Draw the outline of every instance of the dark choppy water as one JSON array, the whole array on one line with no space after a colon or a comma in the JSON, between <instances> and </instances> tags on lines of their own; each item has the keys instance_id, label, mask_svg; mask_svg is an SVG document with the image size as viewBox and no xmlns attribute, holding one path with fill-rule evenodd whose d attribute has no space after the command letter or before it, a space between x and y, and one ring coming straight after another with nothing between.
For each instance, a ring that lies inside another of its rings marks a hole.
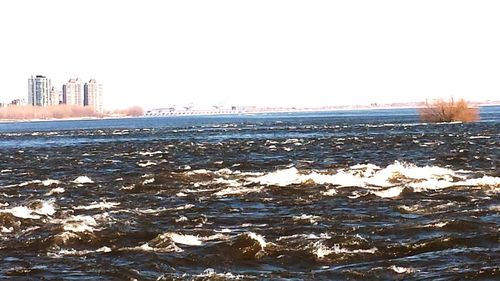
<instances>
[{"instance_id":1,"label":"dark choppy water","mask_svg":"<svg viewBox=\"0 0 500 281\"><path fill-rule=\"evenodd\" d=\"M374 111L232 117L213 117L12 123L0 125L0 278L23 280L171 280L259 280L263 279L298 280L365 279L428 280L499 279L500 174L498 165L499 151L500 107L482 108L482 122L471 124L419 124L413 110Z\"/></svg>"}]
</instances>

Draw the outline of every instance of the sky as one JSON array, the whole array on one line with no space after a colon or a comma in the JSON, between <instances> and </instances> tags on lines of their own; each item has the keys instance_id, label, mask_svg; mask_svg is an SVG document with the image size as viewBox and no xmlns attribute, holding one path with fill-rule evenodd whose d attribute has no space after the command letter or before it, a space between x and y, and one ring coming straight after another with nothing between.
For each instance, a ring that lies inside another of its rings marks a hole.
<instances>
[{"instance_id":1,"label":"sky","mask_svg":"<svg viewBox=\"0 0 500 281\"><path fill-rule=\"evenodd\" d=\"M463 97L470 100L500 100L500 1L423 0L411 1L393 0L306 1L284 0L221 1L105 0L0 0L0 103L16 98L27 98L27 79L32 75L45 75L52 79L52 84L59 87L70 78L94 79L103 84L104 106L109 109L138 105L147 109L187 104L202 105L313 106L421 101L438 97Z\"/></svg>"}]
</instances>

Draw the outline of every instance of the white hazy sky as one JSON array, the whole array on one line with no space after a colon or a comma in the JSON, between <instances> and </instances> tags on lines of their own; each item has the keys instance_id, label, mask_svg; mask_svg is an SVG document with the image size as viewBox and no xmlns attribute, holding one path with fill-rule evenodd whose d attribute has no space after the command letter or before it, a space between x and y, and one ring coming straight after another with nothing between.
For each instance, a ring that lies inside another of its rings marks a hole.
<instances>
[{"instance_id":1,"label":"white hazy sky","mask_svg":"<svg viewBox=\"0 0 500 281\"><path fill-rule=\"evenodd\" d=\"M27 78L35 74L47 75L59 87L70 78L77 77L87 80L94 78L103 83L106 107L111 108L139 105L150 108L191 103L200 104L306 106L416 101L434 97L465 97L472 100L500 100L500 1L421 0L413 1L396 0L392 1L305 1L283 0L220 1L86 0L0 0L0 101L27 97Z\"/></svg>"}]
</instances>

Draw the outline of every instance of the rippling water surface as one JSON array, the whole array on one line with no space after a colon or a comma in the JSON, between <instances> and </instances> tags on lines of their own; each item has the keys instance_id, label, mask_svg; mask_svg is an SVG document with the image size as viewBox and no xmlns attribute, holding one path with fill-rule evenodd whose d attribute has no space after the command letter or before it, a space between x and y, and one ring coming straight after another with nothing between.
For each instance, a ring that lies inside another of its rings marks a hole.
<instances>
[{"instance_id":1,"label":"rippling water surface","mask_svg":"<svg viewBox=\"0 0 500 281\"><path fill-rule=\"evenodd\" d=\"M372 280L376 279L415 280L450 280L473 279L494 280L499 278L500 172L498 165L499 151L500 107L481 109L482 122L468 124L420 124L414 110L353 111L306 114L280 114L224 117L146 118L112 120L0 123L0 278L16 280L232 280L278 279L283 280Z\"/></svg>"}]
</instances>

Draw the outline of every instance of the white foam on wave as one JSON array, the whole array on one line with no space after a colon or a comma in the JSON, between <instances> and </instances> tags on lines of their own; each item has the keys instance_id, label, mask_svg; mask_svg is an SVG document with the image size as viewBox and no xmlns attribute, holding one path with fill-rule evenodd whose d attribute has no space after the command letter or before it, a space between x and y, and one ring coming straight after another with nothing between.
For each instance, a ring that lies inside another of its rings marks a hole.
<instances>
[{"instance_id":1,"label":"white foam on wave","mask_svg":"<svg viewBox=\"0 0 500 281\"><path fill-rule=\"evenodd\" d=\"M65 192L65 189L61 187L57 187L52 189L48 192L45 194L48 196L56 194L60 194Z\"/></svg>"},{"instance_id":2,"label":"white foam on wave","mask_svg":"<svg viewBox=\"0 0 500 281\"><path fill-rule=\"evenodd\" d=\"M62 183L58 180L47 179L45 180L32 180L23 182L17 185L17 186L22 187L32 184L41 184L44 186L49 186L54 184L58 184Z\"/></svg>"},{"instance_id":3,"label":"white foam on wave","mask_svg":"<svg viewBox=\"0 0 500 281\"><path fill-rule=\"evenodd\" d=\"M293 184L298 184L303 182L303 177L299 175L299 171L294 167L286 169L276 171L268 174L250 179L250 181L266 185L270 185L285 186Z\"/></svg>"},{"instance_id":4,"label":"white foam on wave","mask_svg":"<svg viewBox=\"0 0 500 281\"><path fill-rule=\"evenodd\" d=\"M95 250L86 250L66 249L61 249L57 252L49 252L48 255L50 257L57 258L61 258L67 256L82 256L87 255L93 253L107 253L112 251L111 248L107 247L108 246L104 246Z\"/></svg>"},{"instance_id":5,"label":"white foam on wave","mask_svg":"<svg viewBox=\"0 0 500 281\"><path fill-rule=\"evenodd\" d=\"M368 249L358 249L352 250L340 247L340 245L336 244L333 245L333 247L328 247L324 245L322 241L318 241L313 244L313 252L316 257L320 259L332 254L374 254L374 253L379 250L375 247Z\"/></svg>"},{"instance_id":6,"label":"white foam on wave","mask_svg":"<svg viewBox=\"0 0 500 281\"><path fill-rule=\"evenodd\" d=\"M396 186L385 190L375 191L371 191L372 194L374 194L379 197L384 198L394 198L399 196L402 192L404 188L405 187L400 186Z\"/></svg>"},{"instance_id":7,"label":"white foam on wave","mask_svg":"<svg viewBox=\"0 0 500 281\"><path fill-rule=\"evenodd\" d=\"M337 170L334 174L314 171L301 173L297 168L293 167L272 172L258 176L251 176L247 177L247 181L264 185L272 185L284 187L289 185L300 184L311 182L318 184L330 184L339 187L360 187L372 190L371 193L384 198L394 198L399 196L405 187L411 187L415 193L430 190L437 190L451 187L462 186L477 186L482 187L487 186L495 188L500 188L500 177L484 176L480 178L470 178L472 172L461 170L456 171L446 168L434 166L429 166L419 167L415 165L400 162L396 162L384 168L371 164L365 164L355 165L348 168ZM336 192L331 189L323 195L334 195Z\"/></svg>"},{"instance_id":8,"label":"white foam on wave","mask_svg":"<svg viewBox=\"0 0 500 281\"><path fill-rule=\"evenodd\" d=\"M333 196L337 194L337 193L336 189L332 188L330 189L329 189L326 191L322 192L322 195L327 196Z\"/></svg>"},{"instance_id":9,"label":"white foam on wave","mask_svg":"<svg viewBox=\"0 0 500 281\"><path fill-rule=\"evenodd\" d=\"M80 232L93 232L94 230L94 226L98 226L96 220L92 217L90 216L78 215L77 216L73 216L63 221L63 228L65 231Z\"/></svg>"},{"instance_id":10,"label":"white foam on wave","mask_svg":"<svg viewBox=\"0 0 500 281\"><path fill-rule=\"evenodd\" d=\"M492 137L488 136L476 135L478 136L470 136L469 139L489 139Z\"/></svg>"},{"instance_id":11,"label":"white foam on wave","mask_svg":"<svg viewBox=\"0 0 500 281\"><path fill-rule=\"evenodd\" d=\"M263 187L230 187L221 190L213 194L216 196L221 196L219 197L230 195L236 195L243 194L254 193L259 192L263 190Z\"/></svg>"},{"instance_id":12,"label":"white foam on wave","mask_svg":"<svg viewBox=\"0 0 500 281\"><path fill-rule=\"evenodd\" d=\"M43 181L39 180L33 180L29 181L23 182L17 185L20 187L22 187L32 184L39 184Z\"/></svg>"},{"instance_id":13,"label":"white foam on wave","mask_svg":"<svg viewBox=\"0 0 500 281\"><path fill-rule=\"evenodd\" d=\"M14 216L19 218L28 219L40 219L42 215L48 216L52 216L56 212L54 205L52 201L41 201L37 206L33 208L29 208L25 206L18 206L8 209L0 210L0 212L6 213L10 213Z\"/></svg>"},{"instance_id":14,"label":"white foam on wave","mask_svg":"<svg viewBox=\"0 0 500 281\"><path fill-rule=\"evenodd\" d=\"M58 180L46 179L47 180L43 180L41 183L43 184L41 185L48 186L55 184L59 184L62 183Z\"/></svg>"},{"instance_id":15,"label":"white foam on wave","mask_svg":"<svg viewBox=\"0 0 500 281\"><path fill-rule=\"evenodd\" d=\"M183 205L173 208L175 210L185 210L190 209L195 207L195 205L193 204L186 204L184 205Z\"/></svg>"},{"instance_id":16,"label":"white foam on wave","mask_svg":"<svg viewBox=\"0 0 500 281\"><path fill-rule=\"evenodd\" d=\"M258 242L261 248L263 249L269 244L265 241L264 237L260 235L253 232L248 232L245 234L252 239Z\"/></svg>"},{"instance_id":17,"label":"white foam on wave","mask_svg":"<svg viewBox=\"0 0 500 281\"><path fill-rule=\"evenodd\" d=\"M80 184L90 184L95 182L87 176L81 176L77 177L74 181L73 179L73 183Z\"/></svg>"},{"instance_id":18,"label":"white foam on wave","mask_svg":"<svg viewBox=\"0 0 500 281\"><path fill-rule=\"evenodd\" d=\"M318 241L319 242L314 243L313 248L313 254L319 259L321 259L331 254L333 251L327 247L322 243Z\"/></svg>"},{"instance_id":19,"label":"white foam on wave","mask_svg":"<svg viewBox=\"0 0 500 281\"><path fill-rule=\"evenodd\" d=\"M460 185L462 184L468 186L491 186L496 188L500 188L500 177L484 176L482 178L468 179L464 181L456 183L456 185Z\"/></svg>"},{"instance_id":20,"label":"white foam on wave","mask_svg":"<svg viewBox=\"0 0 500 281\"><path fill-rule=\"evenodd\" d=\"M151 156L160 154L164 154L163 153L162 151L156 151L152 152L146 151L148 152L141 152L143 151L139 152L140 155L145 156Z\"/></svg>"},{"instance_id":21,"label":"white foam on wave","mask_svg":"<svg viewBox=\"0 0 500 281\"><path fill-rule=\"evenodd\" d=\"M293 220L296 221L308 221L312 224L316 224L319 219L321 219L321 217L320 216L312 215L303 214L299 216L293 216Z\"/></svg>"},{"instance_id":22,"label":"white foam on wave","mask_svg":"<svg viewBox=\"0 0 500 281\"><path fill-rule=\"evenodd\" d=\"M119 189L122 190L133 190L135 188L135 184L131 184L133 185L125 186L123 186Z\"/></svg>"},{"instance_id":23,"label":"white foam on wave","mask_svg":"<svg viewBox=\"0 0 500 281\"><path fill-rule=\"evenodd\" d=\"M152 252L176 252L178 253L183 252L185 251L174 244L171 244L165 247L161 247L157 248L158 247L152 247L149 243L145 243L141 245L134 247L130 247L122 248L121 250L137 251Z\"/></svg>"},{"instance_id":24,"label":"white foam on wave","mask_svg":"<svg viewBox=\"0 0 500 281\"><path fill-rule=\"evenodd\" d=\"M223 184L227 186L237 187L241 186L241 183L237 180L228 179L222 178L216 178L214 182L219 184Z\"/></svg>"},{"instance_id":25,"label":"white foam on wave","mask_svg":"<svg viewBox=\"0 0 500 281\"><path fill-rule=\"evenodd\" d=\"M146 162L139 162L136 164L140 167L144 167L153 166L157 165L157 163L152 161L148 161Z\"/></svg>"},{"instance_id":26,"label":"white foam on wave","mask_svg":"<svg viewBox=\"0 0 500 281\"><path fill-rule=\"evenodd\" d=\"M203 244L199 237L197 236L192 235L188 235L173 233L166 233L159 236L162 238L169 238L175 243L184 245L195 246L200 246Z\"/></svg>"},{"instance_id":27,"label":"white foam on wave","mask_svg":"<svg viewBox=\"0 0 500 281\"><path fill-rule=\"evenodd\" d=\"M212 268L207 268L200 274L194 275L193 277L205 279L208 278L212 281L213 278L217 280L221 279L226 280L230 279L229 280L233 279L238 280L245 277L242 275L235 275L229 272L223 273L218 273Z\"/></svg>"},{"instance_id":28,"label":"white foam on wave","mask_svg":"<svg viewBox=\"0 0 500 281\"><path fill-rule=\"evenodd\" d=\"M203 174L210 174L211 172L211 171L204 169L196 169L198 170L193 170L186 173L188 175Z\"/></svg>"},{"instance_id":29,"label":"white foam on wave","mask_svg":"<svg viewBox=\"0 0 500 281\"><path fill-rule=\"evenodd\" d=\"M65 244L69 241L73 239L79 239L80 237L79 235L69 231L65 231L61 233L56 235L55 237L63 243L61 244Z\"/></svg>"},{"instance_id":30,"label":"white foam on wave","mask_svg":"<svg viewBox=\"0 0 500 281\"><path fill-rule=\"evenodd\" d=\"M80 206L74 207L74 209L83 210L102 209L107 209L114 208L120 205L120 203L116 202L102 202L96 203L98 202L94 202L87 206Z\"/></svg>"},{"instance_id":31,"label":"white foam on wave","mask_svg":"<svg viewBox=\"0 0 500 281\"><path fill-rule=\"evenodd\" d=\"M399 274L409 273L413 273L416 271L413 268L409 267L402 267L394 265L393 265L388 268L395 272Z\"/></svg>"},{"instance_id":32,"label":"white foam on wave","mask_svg":"<svg viewBox=\"0 0 500 281\"><path fill-rule=\"evenodd\" d=\"M38 215L33 215L33 210L30 209L24 206L19 206L9 209L0 211L6 213L10 213L14 216L19 218L30 219L38 219L42 218Z\"/></svg>"},{"instance_id":33,"label":"white foam on wave","mask_svg":"<svg viewBox=\"0 0 500 281\"><path fill-rule=\"evenodd\" d=\"M151 178L144 180L142 184L145 185L147 185L155 182L155 179L154 178Z\"/></svg>"},{"instance_id":34,"label":"white foam on wave","mask_svg":"<svg viewBox=\"0 0 500 281\"><path fill-rule=\"evenodd\" d=\"M188 221L188 218L185 216L180 216L174 220L176 221L174 222L184 222Z\"/></svg>"},{"instance_id":35,"label":"white foam on wave","mask_svg":"<svg viewBox=\"0 0 500 281\"><path fill-rule=\"evenodd\" d=\"M227 168L222 168L224 169L220 169L215 172L216 174L223 175L229 175L234 173L231 169Z\"/></svg>"},{"instance_id":36,"label":"white foam on wave","mask_svg":"<svg viewBox=\"0 0 500 281\"><path fill-rule=\"evenodd\" d=\"M422 227L429 228L441 228L449 224L449 222L436 222L438 223L427 224Z\"/></svg>"},{"instance_id":37,"label":"white foam on wave","mask_svg":"<svg viewBox=\"0 0 500 281\"><path fill-rule=\"evenodd\" d=\"M14 228L12 227L7 228L4 226L3 225L0 231L2 233L12 233L14 230Z\"/></svg>"},{"instance_id":38,"label":"white foam on wave","mask_svg":"<svg viewBox=\"0 0 500 281\"><path fill-rule=\"evenodd\" d=\"M309 234L295 234L286 236L282 236L277 239L277 241L287 240L292 239L305 239L310 240L327 239L331 239L331 238L330 234L326 233L320 233L320 235L319 236L315 234L311 233Z\"/></svg>"},{"instance_id":39,"label":"white foam on wave","mask_svg":"<svg viewBox=\"0 0 500 281\"><path fill-rule=\"evenodd\" d=\"M35 213L42 215L52 216L56 211L55 212L55 207L53 202L51 201L42 201L40 207L34 210Z\"/></svg>"}]
</instances>

